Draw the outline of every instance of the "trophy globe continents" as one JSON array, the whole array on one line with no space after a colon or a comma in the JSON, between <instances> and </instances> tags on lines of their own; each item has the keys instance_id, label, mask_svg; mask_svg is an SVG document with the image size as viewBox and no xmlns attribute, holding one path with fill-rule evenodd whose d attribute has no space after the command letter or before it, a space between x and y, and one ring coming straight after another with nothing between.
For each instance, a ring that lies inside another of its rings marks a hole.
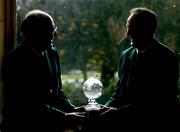
<instances>
[{"instance_id":1,"label":"trophy globe continents","mask_svg":"<svg viewBox=\"0 0 180 132\"><path fill-rule=\"evenodd\" d=\"M90 78L86 80L83 85L83 90L84 94L88 99L88 103L85 107L86 110L89 111L95 111L93 110L98 111L100 108L100 104L97 103L96 100L98 98L101 96L102 92L103 85L102 85L101 81L96 78Z\"/></svg>"}]
</instances>

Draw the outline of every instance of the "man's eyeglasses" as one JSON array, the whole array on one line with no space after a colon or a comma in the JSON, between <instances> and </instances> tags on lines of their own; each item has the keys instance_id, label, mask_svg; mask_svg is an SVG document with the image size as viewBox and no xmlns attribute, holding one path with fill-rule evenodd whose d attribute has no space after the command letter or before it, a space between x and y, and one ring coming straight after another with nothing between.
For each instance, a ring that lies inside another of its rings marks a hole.
<instances>
[{"instance_id":1,"label":"man's eyeglasses","mask_svg":"<svg viewBox=\"0 0 180 132\"><path fill-rule=\"evenodd\" d=\"M57 31L57 26L54 26L54 31L53 32L54 36L57 36L58 32Z\"/></svg>"}]
</instances>

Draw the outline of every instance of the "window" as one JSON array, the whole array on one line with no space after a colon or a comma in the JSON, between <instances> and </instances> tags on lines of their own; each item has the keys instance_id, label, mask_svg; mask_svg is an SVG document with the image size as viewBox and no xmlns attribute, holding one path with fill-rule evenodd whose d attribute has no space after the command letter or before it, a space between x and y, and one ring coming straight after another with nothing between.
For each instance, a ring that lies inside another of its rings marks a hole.
<instances>
[{"instance_id":1,"label":"window","mask_svg":"<svg viewBox=\"0 0 180 132\"><path fill-rule=\"evenodd\" d=\"M114 89L117 81L117 76L116 76L120 52L129 46L129 44L120 44L121 40L125 37L125 28L127 16L129 15L129 9L136 6L147 6L157 12L159 24L156 36L163 42L173 49L179 56L180 46L178 45L180 41L179 31L178 14L179 9L178 7L180 3L179 0L169 0L165 1L161 0L149 0L145 1L133 0L34 0L17 0L17 44L23 39L19 29L22 18L27 11L33 9L40 9L52 14L59 32L58 36L54 39L53 43L58 47L61 60L62 81L65 93L75 105L85 104L86 100L82 92L82 84L87 78L91 76L93 77L98 76L101 80L104 86L102 95L98 101L102 103L106 102Z\"/></svg>"}]
</instances>

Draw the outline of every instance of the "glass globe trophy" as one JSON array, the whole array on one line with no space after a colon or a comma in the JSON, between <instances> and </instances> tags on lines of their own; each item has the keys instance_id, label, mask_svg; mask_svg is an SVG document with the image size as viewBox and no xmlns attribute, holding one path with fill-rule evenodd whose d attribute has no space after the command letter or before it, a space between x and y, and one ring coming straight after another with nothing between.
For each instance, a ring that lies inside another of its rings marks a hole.
<instances>
[{"instance_id":1,"label":"glass globe trophy","mask_svg":"<svg viewBox=\"0 0 180 132\"><path fill-rule=\"evenodd\" d=\"M83 86L83 90L84 94L88 99L88 103L85 107L86 110L89 111L98 111L100 108L100 104L97 103L96 100L98 98L101 96L102 92L103 85L102 85L101 81L96 78L90 78L84 82Z\"/></svg>"}]
</instances>

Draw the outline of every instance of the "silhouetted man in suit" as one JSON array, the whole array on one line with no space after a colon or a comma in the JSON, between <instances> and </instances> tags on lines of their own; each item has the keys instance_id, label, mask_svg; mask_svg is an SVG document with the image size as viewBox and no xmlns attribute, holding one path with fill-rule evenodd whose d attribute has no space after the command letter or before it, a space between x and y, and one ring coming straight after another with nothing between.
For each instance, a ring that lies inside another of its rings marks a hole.
<instances>
[{"instance_id":1,"label":"silhouetted man in suit","mask_svg":"<svg viewBox=\"0 0 180 132\"><path fill-rule=\"evenodd\" d=\"M3 64L2 75L4 87L4 101L3 114L2 131L41 131L63 131L64 127L65 117L68 116L73 120L78 119L84 116L74 111L76 107L72 105L65 95L62 89L60 65L58 52L56 48L52 43L53 37L57 33L55 25L53 19L50 15L43 11L39 10L33 10L28 12L23 21L21 27L23 34L25 38L23 42L16 48L7 55L5 59Z\"/></svg>"},{"instance_id":2,"label":"silhouetted man in suit","mask_svg":"<svg viewBox=\"0 0 180 132\"><path fill-rule=\"evenodd\" d=\"M141 130L145 131L150 130L172 130L176 127L174 122L176 115L175 116L177 101L177 94L179 74L179 66L177 58L174 52L169 48L160 42L155 38L155 34L157 26L157 17L155 13L151 10L144 7L138 7L130 10L130 15L127 20L127 35L131 40L131 46L127 49L121 53L120 61L119 66L119 80L117 84L117 88L112 96L106 104L106 106L116 107L120 109L119 112L119 116L116 116L120 122L118 126L119 132L122 128L125 130Z\"/></svg>"}]
</instances>

